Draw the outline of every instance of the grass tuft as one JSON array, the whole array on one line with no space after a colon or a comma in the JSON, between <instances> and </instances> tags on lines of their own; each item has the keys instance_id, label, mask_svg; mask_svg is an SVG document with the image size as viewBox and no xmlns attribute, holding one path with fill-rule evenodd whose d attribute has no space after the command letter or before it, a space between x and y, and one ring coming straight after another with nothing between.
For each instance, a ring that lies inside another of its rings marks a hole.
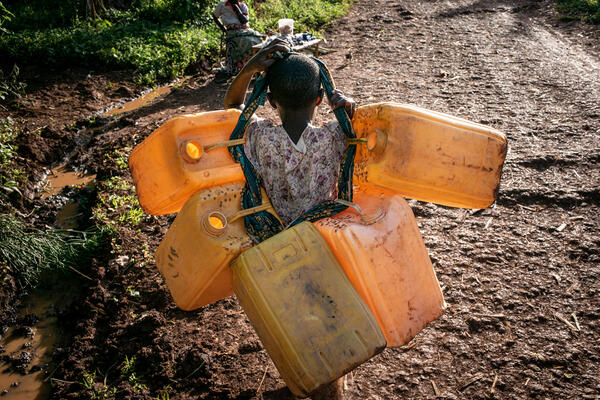
<instances>
[{"instance_id":1,"label":"grass tuft","mask_svg":"<svg viewBox=\"0 0 600 400\"><path fill-rule=\"evenodd\" d=\"M12 274L21 288L34 287L39 283L40 274L44 271L58 271L65 270L70 267L76 269L89 263L94 254L103 246L107 232L95 230L90 231L58 230L48 230L44 231L34 228L28 227L13 215L0 215L0 266Z\"/></svg>"}]
</instances>

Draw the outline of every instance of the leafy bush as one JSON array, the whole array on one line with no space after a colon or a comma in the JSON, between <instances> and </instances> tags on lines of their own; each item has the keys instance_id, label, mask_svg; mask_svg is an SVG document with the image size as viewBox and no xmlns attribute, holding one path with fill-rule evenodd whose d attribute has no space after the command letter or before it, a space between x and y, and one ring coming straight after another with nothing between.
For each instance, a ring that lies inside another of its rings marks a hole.
<instances>
[{"instance_id":1,"label":"leafy bush","mask_svg":"<svg viewBox=\"0 0 600 400\"><path fill-rule=\"evenodd\" d=\"M14 157L16 153L17 147L13 142L20 133L16 123L12 118L8 117L5 119L0 119L0 199L4 198L6 193L11 193L18 190L19 184L27 180L23 171L17 168L14 161Z\"/></svg>"},{"instance_id":2,"label":"leafy bush","mask_svg":"<svg viewBox=\"0 0 600 400\"><path fill-rule=\"evenodd\" d=\"M5 119L0 119L0 168L4 167L7 163L11 161L15 148L11 143L18 135L18 130L16 124L12 118L8 117Z\"/></svg>"},{"instance_id":3,"label":"leafy bush","mask_svg":"<svg viewBox=\"0 0 600 400\"><path fill-rule=\"evenodd\" d=\"M84 19L80 0L18 0L5 11L10 14L5 25L7 30L0 33L0 50L19 63L40 62L56 66L67 65L104 66L136 69L140 84L149 84L160 79L171 79L183 73L186 67L201 55L211 55L218 51L222 34L212 20L212 12L218 0L132 0L126 9L109 9L102 16L102 20ZM256 10L251 12L251 24L257 30L275 29L279 18L289 17L297 21L297 31L317 29L327 22L345 13L353 0L267 0L256 5ZM254 9L253 3L249 0L250 9Z\"/></svg>"},{"instance_id":4,"label":"leafy bush","mask_svg":"<svg viewBox=\"0 0 600 400\"><path fill-rule=\"evenodd\" d=\"M557 9L563 14L561 18L568 19L583 19L593 23L600 23L600 0L557 0Z\"/></svg>"}]
</instances>

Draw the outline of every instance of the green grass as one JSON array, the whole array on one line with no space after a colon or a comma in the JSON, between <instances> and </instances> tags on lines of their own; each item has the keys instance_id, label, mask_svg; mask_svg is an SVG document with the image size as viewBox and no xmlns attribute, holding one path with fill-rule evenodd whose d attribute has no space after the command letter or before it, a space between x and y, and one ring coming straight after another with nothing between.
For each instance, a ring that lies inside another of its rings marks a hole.
<instances>
[{"instance_id":1,"label":"green grass","mask_svg":"<svg viewBox=\"0 0 600 400\"><path fill-rule=\"evenodd\" d=\"M283 18L291 18L295 20L294 28L295 32L312 31L319 29L328 22L345 14L352 4L353 0L266 0L265 2L259 3L256 7L255 17L251 20L255 29L264 32L268 29L277 30L277 20Z\"/></svg>"},{"instance_id":2,"label":"green grass","mask_svg":"<svg viewBox=\"0 0 600 400\"><path fill-rule=\"evenodd\" d=\"M66 271L70 267L76 269L87 264L95 253L103 246L107 231L94 230L85 232L69 230L41 230L29 227L13 215L0 215L0 270L3 274L10 273L16 280L21 288L34 287L39 283L40 274L45 271Z\"/></svg>"},{"instance_id":3,"label":"green grass","mask_svg":"<svg viewBox=\"0 0 600 400\"><path fill-rule=\"evenodd\" d=\"M6 194L14 191L18 191L19 184L24 183L27 179L23 171L18 168L14 162L14 158L16 154L17 146L13 143L20 132L16 123L12 118L8 117L5 119L0 119L0 199Z\"/></svg>"},{"instance_id":4,"label":"green grass","mask_svg":"<svg viewBox=\"0 0 600 400\"><path fill-rule=\"evenodd\" d=\"M0 32L0 51L8 55L9 59L22 64L44 62L49 65L58 66L81 65L91 67L104 66L108 68L134 68L140 84L150 84L158 80L171 79L182 74L187 66L194 62L199 56L216 56L220 48L221 33L212 20L212 12L218 0L134 0L127 10L109 10L103 14L101 20L86 19L82 7L83 2L75 0L19 0L6 6ZM264 32L268 29L276 29L278 18L290 17L296 20L296 31L315 31L331 20L346 13L353 0L268 0L255 4L250 0L251 24L255 30Z\"/></svg>"},{"instance_id":5,"label":"green grass","mask_svg":"<svg viewBox=\"0 0 600 400\"><path fill-rule=\"evenodd\" d=\"M600 0L557 0L557 8L563 19L582 19L596 24L600 23Z\"/></svg>"}]
</instances>

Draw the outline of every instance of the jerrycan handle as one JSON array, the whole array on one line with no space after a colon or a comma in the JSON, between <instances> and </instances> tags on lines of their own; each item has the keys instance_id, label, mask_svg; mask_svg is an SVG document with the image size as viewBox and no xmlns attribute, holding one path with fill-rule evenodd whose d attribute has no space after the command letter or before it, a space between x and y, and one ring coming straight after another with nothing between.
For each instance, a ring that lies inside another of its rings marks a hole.
<instances>
[{"instance_id":1,"label":"jerrycan handle","mask_svg":"<svg viewBox=\"0 0 600 400\"><path fill-rule=\"evenodd\" d=\"M383 219L386 215L385 211L379 206L373 213L366 214L362 211L361 207L354 203L342 199L338 199L334 202L350 207L354 208L359 214L361 219L361 223L365 225L370 225L378 222Z\"/></svg>"},{"instance_id":2,"label":"jerrycan handle","mask_svg":"<svg viewBox=\"0 0 600 400\"><path fill-rule=\"evenodd\" d=\"M200 161L205 152L210 151L217 148L228 147L244 144L246 140L245 138L215 143L204 146L198 142L193 140L184 141L182 144L181 142L180 151L182 158L189 163L196 163Z\"/></svg>"},{"instance_id":3,"label":"jerrycan handle","mask_svg":"<svg viewBox=\"0 0 600 400\"><path fill-rule=\"evenodd\" d=\"M383 153L387 145L387 135L384 131L378 130L374 130L365 137L357 138L347 138L347 145L366 145L368 151L373 153L378 156Z\"/></svg>"},{"instance_id":4,"label":"jerrycan handle","mask_svg":"<svg viewBox=\"0 0 600 400\"><path fill-rule=\"evenodd\" d=\"M231 223L241 218L261 211L265 211L271 209L272 207L271 202L267 202L263 204L258 206L247 209L241 210L233 214L229 217L228 218L228 222Z\"/></svg>"},{"instance_id":5,"label":"jerrycan handle","mask_svg":"<svg viewBox=\"0 0 600 400\"><path fill-rule=\"evenodd\" d=\"M215 237L221 236L225 231L228 225L243 217L259 212L269 210L277 219L281 221L279 217L273 208L270 202L267 202L261 205L247 209L241 210L233 214L228 217L218 211L212 211L206 214L202 219L202 224L207 233Z\"/></svg>"}]
</instances>

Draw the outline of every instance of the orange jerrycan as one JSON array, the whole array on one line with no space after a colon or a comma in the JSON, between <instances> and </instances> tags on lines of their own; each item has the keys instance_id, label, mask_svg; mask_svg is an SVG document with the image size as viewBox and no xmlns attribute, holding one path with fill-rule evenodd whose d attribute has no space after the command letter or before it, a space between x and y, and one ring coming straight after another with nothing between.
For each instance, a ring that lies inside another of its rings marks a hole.
<instances>
[{"instance_id":1,"label":"orange jerrycan","mask_svg":"<svg viewBox=\"0 0 600 400\"><path fill-rule=\"evenodd\" d=\"M168 287L177 306L184 310L193 310L233 294L231 276L230 262L245 248L251 247L253 243L246 231L242 217L251 213L263 210L268 210L276 215L267 199L266 192L262 193L264 201L263 205L247 210L241 210L241 191L244 183L234 183L201 191L190 198L183 207L160 244L155 254L156 264Z\"/></svg>"},{"instance_id":2,"label":"orange jerrycan","mask_svg":"<svg viewBox=\"0 0 600 400\"><path fill-rule=\"evenodd\" d=\"M154 215L168 214L179 211L188 198L199 190L237 181L245 181L240 165L235 163L229 153L227 147L222 146L222 142L227 141L236 124L240 114L239 110L231 109L223 111L214 111L176 117L163 124L132 151L129 162L129 166L135 183L140 204L146 213Z\"/></svg>"},{"instance_id":3,"label":"orange jerrycan","mask_svg":"<svg viewBox=\"0 0 600 400\"><path fill-rule=\"evenodd\" d=\"M269 355L289 388L296 396L305 397L315 390L340 377L384 349L386 344L385 339L373 316L349 281L323 238L311 223L304 222L274 236L258 245L244 252L232 263L234 291Z\"/></svg>"},{"instance_id":4,"label":"orange jerrycan","mask_svg":"<svg viewBox=\"0 0 600 400\"><path fill-rule=\"evenodd\" d=\"M459 118L409 105L390 103L380 103L357 108L353 120L353 127L358 137L367 140L367 146L358 146L355 164L355 176L360 184L367 183L391 190L406 197L449 206L469 208L485 208L492 204L496 198L507 147L506 137L497 130Z\"/></svg>"},{"instance_id":5,"label":"orange jerrycan","mask_svg":"<svg viewBox=\"0 0 600 400\"><path fill-rule=\"evenodd\" d=\"M363 211L362 218L353 210L349 209L335 216L317 221L315 226L325 239L352 283L370 309L377 320L385 336L389 347L395 347L405 344L430 322L441 315L446 305L438 282L414 216L406 201L401 197L392 193L379 193L375 192L368 194L359 191L354 193L354 201Z\"/></svg>"}]
</instances>

